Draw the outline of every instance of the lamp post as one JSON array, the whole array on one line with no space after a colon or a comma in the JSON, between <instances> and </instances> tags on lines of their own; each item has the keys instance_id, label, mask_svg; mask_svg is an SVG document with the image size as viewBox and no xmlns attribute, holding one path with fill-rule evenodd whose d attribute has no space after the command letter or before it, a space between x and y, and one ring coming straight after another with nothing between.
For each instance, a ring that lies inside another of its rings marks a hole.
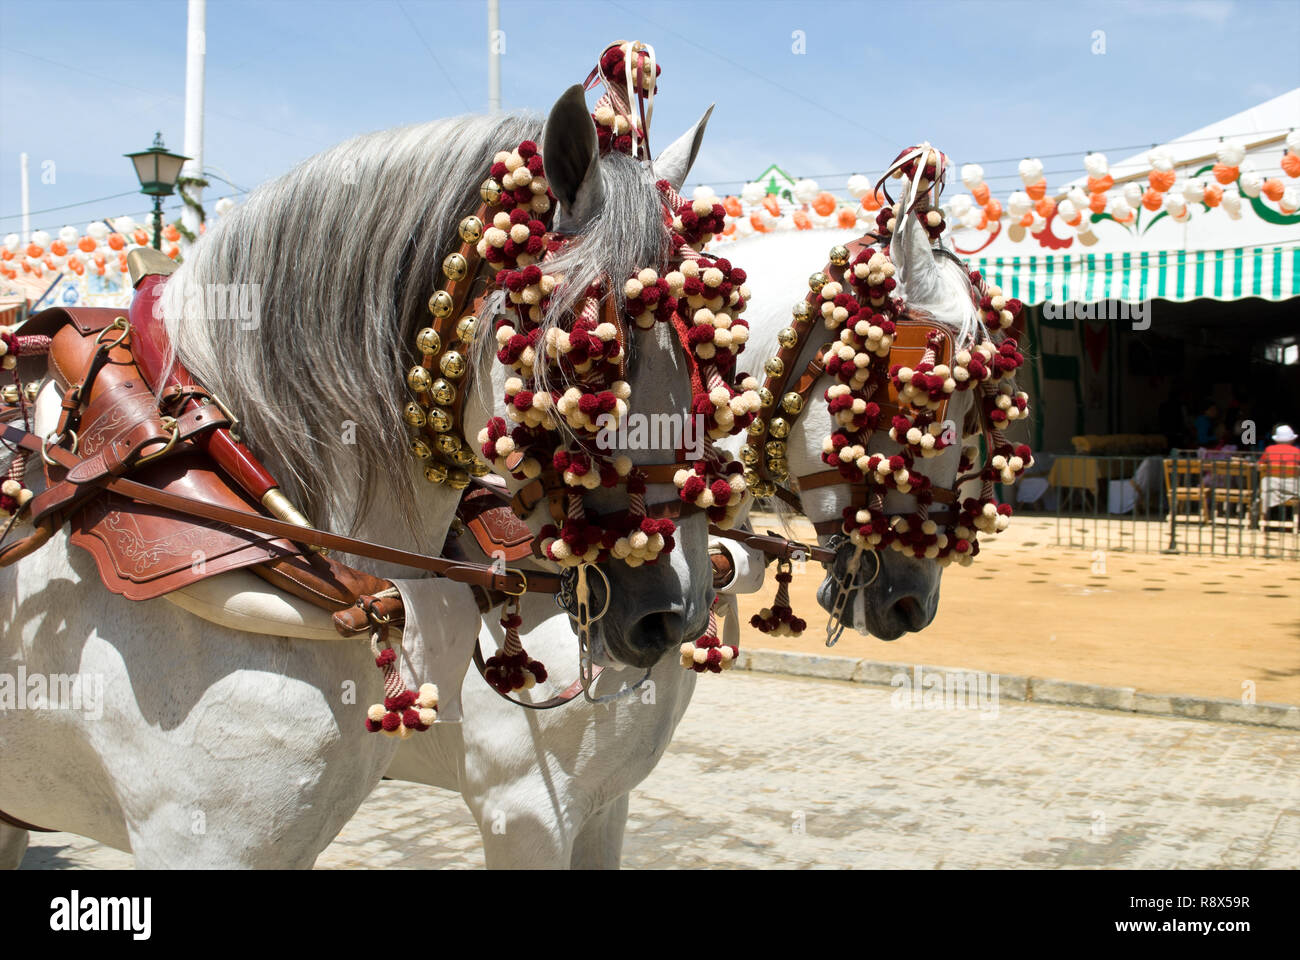
<instances>
[{"instance_id":1,"label":"lamp post","mask_svg":"<svg viewBox=\"0 0 1300 960\"><path fill-rule=\"evenodd\" d=\"M153 245L155 249L161 249L162 220L162 198L172 194L184 163L191 158L171 153L166 149L159 131L149 150L124 155L132 160L143 193L154 198L154 228Z\"/></svg>"}]
</instances>

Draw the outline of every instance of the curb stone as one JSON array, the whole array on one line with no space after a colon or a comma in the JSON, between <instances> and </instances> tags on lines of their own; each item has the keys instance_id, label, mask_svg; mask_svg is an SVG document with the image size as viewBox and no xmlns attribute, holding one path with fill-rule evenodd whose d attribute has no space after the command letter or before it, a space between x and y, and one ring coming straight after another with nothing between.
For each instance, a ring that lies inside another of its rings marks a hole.
<instances>
[{"instance_id":1,"label":"curb stone","mask_svg":"<svg viewBox=\"0 0 1300 960\"><path fill-rule=\"evenodd\" d=\"M1300 731L1300 706L1269 703L1246 704L1233 699L1139 692L1134 688L1034 677L1000 674L998 678L998 696L1007 700L1088 707L1127 713L1246 724ZM965 675L981 672L972 669L880 661L765 649L742 648L735 668L752 672L777 673L892 687L892 679L901 673L910 676L918 669L924 674Z\"/></svg>"}]
</instances>

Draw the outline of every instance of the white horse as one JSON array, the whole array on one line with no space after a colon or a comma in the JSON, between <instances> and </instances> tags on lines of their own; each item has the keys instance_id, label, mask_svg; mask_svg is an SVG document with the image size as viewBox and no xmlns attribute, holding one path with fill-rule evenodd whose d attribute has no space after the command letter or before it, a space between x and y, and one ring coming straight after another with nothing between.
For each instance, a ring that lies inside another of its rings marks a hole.
<instances>
[{"instance_id":1,"label":"white horse","mask_svg":"<svg viewBox=\"0 0 1300 960\"><path fill-rule=\"evenodd\" d=\"M140 867L308 867L337 834L392 761L397 739L365 732L365 706L382 699L381 676L365 643L261 636L207 622L161 599L135 605L101 587L92 559L58 534L40 550L0 573L3 619L0 666L9 678L77 676L95 693L87 710L59 709L36 693L0 713L0 810L27 822L80 834L133 853ZM322 153L264 187L205 237L169 281L165 301L168 334L190 372L244 418L243 435L317 526L432 555L441 549L459 494L428 483L407 451L402 376L444 256L458 245L457 223L473 205L495 154L543 133L537 116L465 117L363 136ZM571 88L546 120L547 168L568 230L584 238L554 263L579 288L600 276L623 277L663 256L662 204L649 166L620 154L599 158L589 110ZM676 551L651 569L605 568L618 600L595 629L602 657L647 666L702 630L712 597L704 517L696 514L679 524ZM429 579L398 581L409 610L401 664L407 685L442 680L445 715L452 716L466 660L431 678L432 666L478 633L481 621L467 586ZM628 373L634 413L680 411L691 393L679 346L660 325L640 335ZM210 284L243 284L260 298L259 325L208 316L183 294ZM502 371L485 349L472 367L476 385L463 432L471 444L501 395ZM22 857L27 832L3 826L0 855L10 867ZM626 507L626 495L605 490L591 500L599 511ZM412 576L403 568L355 560L356 565L389 578ZM646 493L650 502L676 497L675 488L655 485ZM456 731L424 732L430 744ZM630 452L635 462L653 461L648 452ZM694 156L694 137L677 151Z\"/></svg>"},{"instance_id":2,"label":"white horse","mask_svg":"<svg viewBox=\"0 0 1300 960\"><path fill-rule=\"evenodd\" d=\"M388 776L459 790L480 826L488 867L617 867L620 858L630 790L648 776L658 762L688 704L696 675L680 668L675 658L665 658L654 667L646 694L607 707L578 701L550 711L531 712L502 700L471 670L461 693L468 710L462 740L443 737L413 740L401 745ZM789 324L791 305L805 295L807 276L825 265L829 248L858 238L857 231L803 231L761 236L718 247L718 253L746 267L753 298L746 315L752 333L740 366L761 372L764 360L775 352L777 331ZM887 552L877 584L855 593L851 626L859 632L887 639L927 626L937 608L940 571L935 561L915 561ZM903 292L911 308L959 331L973 330L976 322L965 275L956 262L919 247L894 250ZM815 385L788 441L792 476L820 471L821 440L830 426L822 382ZM572 657L574 640L567 616L554 614L527 633L526 647L549 664L563 664ZM722 592L749 593L762 588L765 559L756 551L728 540L719 543L731 556L735 574ZM810 491L803 500L810 520L838 517L849 500L850 488L845 483ZM952 484L958 466L955 455L925 460L917 465L939 485ZM500 629L490 614L480 641L487 650L500 640ZM734 456L745 438L741 435L718 442ZM957 399L950 414L961 424L968 400ZM534 597L527 601L539 615L548 612L549 600ZM829 338L815 335L801 365ZM901 598L920 596L921 618ZM549 695L567 681L556 677L542 695ZM727 683L725 676L706 676L703 682Z\"/></svg>"},{"instance_id":3,"label":"white horse","mask_svg":"<svg viewBox=\"0 0 1300 960\"><path fill-rule=\"evenodd\" d=\"M754 304L749 313L752 347L740 358L743 369L761 372L765 360L776 353L775 331L790 324L791 307L806 296L808 275L825 267L831 247L858 239L858 231L810 230L751 236L727 245L723 254L747 265ZM895 234L889 248L902 298L911 315L951 329L961 343L988 338L972 297L967 270L950 250L932 248L922 229L904 229ZM844 621L857 632L887 641L927 627L938 609L942 566L934 559L918 559L893 550L879 551L880 568L872 583L852 590ZM824 392L837 381L824 374L810 389L805 407L786 440L790 478L806 476L827 470L821 458L823 439L834 430ZM929 477L937 489L950 489L957 478L967 416L974 406L973 390L953 394L946 416L955 426L958 440L936 457L916 460L914 470ZM802 514L815 523L840 517L851 501L852 486L846 481L801 492ZM826 533L817 538L822 545L838 544L838 556L818 592L819 603L830 613L838 582L855 548L841 537ZM815 327L793 369L802 372L820 347L837 337L814 320ZM892 514L914 510L915 497L889 491L884 504ZM893 454L899 449L884 430L874 431L867 452Z\"/></svg>"}]
</instances>

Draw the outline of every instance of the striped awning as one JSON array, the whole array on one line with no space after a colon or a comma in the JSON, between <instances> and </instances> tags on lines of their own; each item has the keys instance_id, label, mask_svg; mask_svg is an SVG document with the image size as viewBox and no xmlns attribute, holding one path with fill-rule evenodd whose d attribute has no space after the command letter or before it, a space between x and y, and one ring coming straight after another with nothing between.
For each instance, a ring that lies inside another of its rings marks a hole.
<instances>
[{"instance_id":1,"label":"striped awning","mask_svg":"<svg viewBox=\"0 0 1300 960\"><path fill-rule=\"evenodd\" d=\"M1176 250L1092 253L1084 251L1066 253L1007 257L970 257L966 259L1007 294L1028 304L1118 300L1132 303L1156 299L1180 302L1198 299L1233 300L1255 297L1274 302L1300 296L1300 241L1278 245L1195 251Z\"/></svg>"}]
</instances>

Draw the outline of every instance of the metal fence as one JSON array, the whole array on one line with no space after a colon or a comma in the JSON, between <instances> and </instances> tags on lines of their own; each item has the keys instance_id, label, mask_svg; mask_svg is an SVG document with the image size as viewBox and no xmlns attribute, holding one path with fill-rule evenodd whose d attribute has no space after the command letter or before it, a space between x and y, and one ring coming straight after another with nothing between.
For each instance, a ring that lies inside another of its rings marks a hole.
<instances>
[{"instance_id":1,"label":"metal fence","mask_svg":"<svg viewBox=\"0 0 1300 960\"><path fill-rule=\"evenodd\" d=\"M1300 559L1300 470L1261 462L1259 453L1177 450L1166 456L1057 456L1051 465L1039 506L1055 512L1057 545L1090 550L1179 553Z\"/></svg>"}]
</instances>

